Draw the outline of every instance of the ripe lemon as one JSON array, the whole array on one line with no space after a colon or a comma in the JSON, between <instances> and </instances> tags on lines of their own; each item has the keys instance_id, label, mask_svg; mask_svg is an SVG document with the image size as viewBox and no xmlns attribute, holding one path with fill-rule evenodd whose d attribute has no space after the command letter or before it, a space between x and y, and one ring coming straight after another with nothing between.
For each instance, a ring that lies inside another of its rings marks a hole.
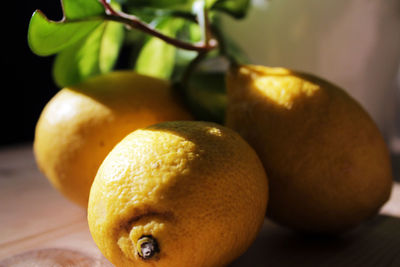
<instances>
[{"instance_id":1,"label":"ripe lemon","mask_svg":"<svg viewBox=\"0 0 400 267\"><path fill-rule=\"evenodd\" d=\"M388 200L391 191L392 175L388 149L378 129L370 117L357 102L343 90L328 82L312 75L296 72L282 68L272 68L261 66L246 65L231 69L227 77L228 103L226 125L236 130L255 148L269 176L270 188L270 199L267 213L270 218L281 224L298 230L310 232L339 232L350 229L378 212L379 208Z\"/></svg>"},{"instance_id":2,"label":"ripe lemon","mask_svg":"<svg viewBox=\"0 0 400 267\"><path fill-rule=\"evenodd\" d=\"M36 127L34 143L34 149L37 165L54 186L66 197L86 208L91 184L102 161L115 144L133 130L159 122L171 120L184 120L191 119L191 116L172 93L169 82L137 74L131 71L118 71L92 78L78 85L62 89L47 104L41 114Z\"/></svg>"},{"instance_id":3,"label":"ripe lemon","mask_svg":"<svg viewBox=\"0 0 400 267\"><path fill-rule=\"evenodd\" d=\"M184 122L164 122L133 132L122 140L109 154L100 167L91 189L88 210L88 219L90 230L94 240L104 255L116 266L189 266L195 267L224 266L243 253L254 240L264 220L268 194L267 178L261 163L253 149L234 131L214 123L194 121Z\"/></svg>"}]
</instances>

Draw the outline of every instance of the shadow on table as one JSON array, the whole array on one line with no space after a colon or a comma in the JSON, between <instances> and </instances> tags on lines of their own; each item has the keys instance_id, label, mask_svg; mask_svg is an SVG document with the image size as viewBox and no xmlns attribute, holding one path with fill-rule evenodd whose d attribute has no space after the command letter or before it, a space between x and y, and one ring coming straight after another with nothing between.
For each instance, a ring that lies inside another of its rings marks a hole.
<instances>
[{"instance_id":1,"label":"shadow on table","mask_svg":"<svg viewBox=\"0 0 400 267\"><path fill-rule=\"evenodd\" d=\"M263 266L338 266L342 267L353 266L351 267L361 266L365 267L372 266L400 266L400 218L385 216L378 216L349 233L337 237L307 236L297 234L266 221L258 237L249 250L232 264L228 267L242 267L249 266L254 267Z\"/></svg>"}]
</instances>

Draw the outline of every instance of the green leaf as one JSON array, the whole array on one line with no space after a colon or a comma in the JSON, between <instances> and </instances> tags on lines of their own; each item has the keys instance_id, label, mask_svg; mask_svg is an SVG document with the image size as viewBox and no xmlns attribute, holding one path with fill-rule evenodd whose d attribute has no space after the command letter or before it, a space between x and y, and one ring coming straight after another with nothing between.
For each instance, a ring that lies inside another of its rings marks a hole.
<instances>
[{"instance_id":1,"label":"green leaf","mask_svg":"<svg viewBox=\"0 0 400 267\"><path fill-rule=\"evenodd\" d=\"M251 62L247 55L244 51L231 37L226 34L224 34L225 52L226 54L229 58L237 63L244 64L250 64Z\"/></svg>"},{"instance_id":2,"label":"green leaf","mask_svg":"<svg viewBox=\"0 0 400 267\"><path fill-rule=\"evenodd\" d=\"M105 73L111 70L114 66L119 54L120 49L122 45L124 37L124 27L122 24L114 22L107 22L104 30L103 37L100 39L102 43L99 43L99 65L101 73Z\"/></svg>"},{"instance_id":3,"label":"green leaf","mask_svg":"<svg viewBox=\"0 0 400 267\"><path fill-rule=\"evenodd\" d=\"M195 59L199 52L181 49L177 49L175 55L175 64L173 74L171 77L172 80L176 80L178 81L182 79L182 75L184 75L186 69L190 62ZM189 42L193 43L199 43L202 39L202 32L198 25L191 21L185 21L183 26L179 30L177 35L179 39L191 41Z\"/></svg>"},{"instance_id":4,"label":"green leaf","mask_svg":"<svg viewBox=\"0 0 400 267\"><path fill-rule=\"evenodd\" d=\"M214 10L218 10L226 13L236 18L237 19L241 19L245 17L249 8L250 4L250 0L216 0L212 6L213 11Z\"/></svg>"},{"instance_id":5,"label":"green leaf","mask_svg":"<svg viewBox=\"0 0 400 267\"><path fill-rule=\"evenodd\" d=\"M85 38L64 50L58 54L55 60L53 71L54 78L57 84L62 87L78 83L91 76L92 76L110 71L113 67L119 54L119 50L123 40L124 33L124 29L121 24L114 22L103 22L89 35Z\"/></svg>"},{"instance_id":6,"label":"green leaf","mask_svg":"<svg viewBox=\"0 0 400 267\"><path fill-rule=\"evenodd\" d=\"M60 21L54 21L50 20L39 10L35 11L30 21L28 32L28 43L32 51L36 54L42 56L48 56L59 52L84 37L101 24L101 16L105 12L103 7L98 0L62 0L63 12L63 19Z\"/></svg>"},{"instance_id":7,"label":"green leaf","mask_svg":"<svg viewBox=\"0 0 400 267\"><path fill-rule=\"evenodd\" d=\"M113 67L119 54L120 47L124 36L124 30L123 25L115 22L105 22L103 16L105 12L103 5L97 0L62 0L64 18L60 21L55 21L49 20L41 11L36 11L33 15L30 22L28 32L28 42L31 49L34 53L43 56L48 56L53 54L57 54L54 64L53 71L54 78L57 84L62 87L80 82L88 77L110 71ZM121 7L112 1L114 8L118 9Z\"/></svg>"},{"instance_id":8,"label":"green leaf","mask_svg":"<svg viewBox=\"0 0 400 267\"><path fill-rule=\"evenodd\" d=\"M84 19L90 17L101 15L105 13L104 8L101 3L97 0L62 0L62 3L65 20L69 20Z\"/></svg>"},{"instance_id":9,"label":"green leaf","mask_svg":"<svg viewBox=\"0 0 400 267\"><path fill-rule=\"evenodd\" d=\"M224 123L227 101L225 81L225 72L195 72L191 78L186 92L186 100L192 112L197 120L211 121L218 123Z\"/></svg>"},{"instance_id":10,"label":"green leaf","mask_svg":"<svg viewBox=\"0 0 400 267\"><path fill-rule=\"evenodd\" d=\"M169 78L173 71L175 60L175 56L176 48L172 45L168 44L160 39L155 37L151 37L144 45L142 49L136 62L135 70L139 73L156 77L161 78ZM177 32L183 25L184 21L180 19L168 18L161 21L156 28L165 34L171 36L176 36Z\"/></svg>"},{"instance_id":11,"label":"green leaf","mask_svg":"<svg viewBox=\"0 0 400 267\"><path fill-rule=\"evenodd\" d=\"M122 4L127 6L138 7L153 7L162 8L173 7L181 5L185 5L189 4L194 0L117 0Z\"/></svg>"},{"instance_id":12,"label":"green leaf","mask_svg":"<svg viewBox=\"0 0 400 267\"><path fill-rule=\"evenodd\" d=\"M205 0L205 5L207 8L211 8L218 0Z\"/></svg>"},{"instance_id":13,"label":"green leaf","mask_svg":"<svg viewBox=\"0 0 400 267\"><path fill-rule=\"evenodd\" d=\"M28 33L28 43L32 51L36 54L42 56L48 56L57 53L67 47L83 38L96 28L102 22L99 20L91 20L67 23L57 22L49 20L46 17L41 11L35 11L30 21Z\"/></svg>"},{"instance_id":14,"label":"green leaf","mask_svg":"<svg viewBox=\"0 0 400 267\"><path fill-rule=\"evenodd\" d=\"M188 22L187 24L188 24L190 34L189 35L190 37L190 41L194 42L198 42L202 40L202 29L200 29L199 25L195 23Z\"/></svg>"},{"instance_id":15,"label":"green leaf","mask_svg":"<svg viewBox=\"0 0 400 267\"><path fill-rule=\"evenodd\" d=\"M178 35L180 39L184 39L189 41L192 43L197 43L201 41L202 39L202 32L201 30L197 24L190 21L185 21L181 28L179 30ZM195 51L186 50L182 49L178 49L176 52L175 63L176 65L180 65L183 67L187 66L197 55L198 53Z\"/></svg>"}]
</instances>

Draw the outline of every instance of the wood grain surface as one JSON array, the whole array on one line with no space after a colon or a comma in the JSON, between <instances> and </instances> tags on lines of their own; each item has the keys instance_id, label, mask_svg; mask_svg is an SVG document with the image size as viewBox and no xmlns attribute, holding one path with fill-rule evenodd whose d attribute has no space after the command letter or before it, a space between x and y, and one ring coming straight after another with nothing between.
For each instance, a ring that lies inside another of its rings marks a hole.
<instances>
[{"instance_id":1,"label":"wood grain surface","mask_svg":"<svg viewBox=\"0 0 400 267\"><path fill-rule=\"evenodd\" d=\"M50 266L103 266L107 267L111 265L100 253L90 235L87 224L85 210L71 203L63 197L54 189L37 169L30 144L18 146L0 150L0 267L33 266L45 267ZM400 185L395 182L391 199L382 209L379 215L373 218L353 231L338 237L302 236L274 224L266 219L263 227L257 239L247 252L234 262L230 267L288 266L400 266ZM214 244L217 249L219 244Z\"/></svg>"}]
</instances>

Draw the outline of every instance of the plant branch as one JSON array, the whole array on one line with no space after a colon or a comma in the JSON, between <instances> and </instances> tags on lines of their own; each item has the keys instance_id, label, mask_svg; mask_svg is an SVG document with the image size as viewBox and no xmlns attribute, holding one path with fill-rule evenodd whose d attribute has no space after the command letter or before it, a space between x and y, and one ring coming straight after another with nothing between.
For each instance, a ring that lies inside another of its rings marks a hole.
<instances>
[{"instance_id":1,"label":"plant branch","mask_svg":"<svg viewBox=\"0 0 400 267\"><path fill-rule=\"evenodd\" d=\"M107 0L99 0L102 5L103 5L105 9L107 14L114 15L118 15L118 12L114 10L110 4Z\"/></svg>"},{"instance_id":2,"label":"plant branch","mask_svg":"<svg viewBox=\"0 0 400 267\"><path fill-rule=\"evenodd\" d=\"M198 2L196 3L200 3L199 8L197 8L197 17L198 23L200 27L202 30L203 39L205 43L210 42L208 41L212 39L210 24L210 23L208 15L208 12L204 5L204 2Z\"/></svg>"},{"instance_id":3,"label":"plant branch","mask_svg":"<svg viewBox=\"0 0 400 267\"><path fill-rule=\"evenodd\" d=\"M144 32L160 39L176 47L187 50L202 52L207 52L217 47L218 45L217 41L211 38L203 40L203 42L194 44L189 42L182 41L164 34L161 32L153 28L149 25L143 22L135 16L114 10L109 3L105 0L99 0L105 8L106 12L105 19L122 23L130 27Z\"/></svg>"}]
</instances>

